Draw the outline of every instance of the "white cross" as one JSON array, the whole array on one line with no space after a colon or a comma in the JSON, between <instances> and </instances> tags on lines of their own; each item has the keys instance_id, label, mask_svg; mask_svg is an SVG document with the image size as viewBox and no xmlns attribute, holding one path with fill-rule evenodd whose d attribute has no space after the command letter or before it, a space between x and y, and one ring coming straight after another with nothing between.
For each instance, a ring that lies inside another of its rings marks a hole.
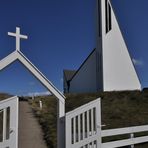
<instances>
[{"instance_id":1,"label":"white cross","mask_svg":"<svg viewBox=\"0 0 148 148\"><path fill-rule=\"evenodd\" d=\"M16 27L16 33L14 33L8 32L8 35L11 36L16 37L16 50L19 51L20 51L20 40L23 39L27 39L29 38L25 35L21 35L20 32L20 28L18 27Z\"/></svg>"}]
</instances>

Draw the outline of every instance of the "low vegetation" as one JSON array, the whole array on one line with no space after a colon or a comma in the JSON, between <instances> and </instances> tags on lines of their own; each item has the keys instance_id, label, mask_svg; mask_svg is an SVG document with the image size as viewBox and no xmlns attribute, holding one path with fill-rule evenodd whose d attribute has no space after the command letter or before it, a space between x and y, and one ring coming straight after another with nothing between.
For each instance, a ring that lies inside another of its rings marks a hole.
<instances>
[{"instance_id":1,"label":"low vegetation","mask_svg":"<svg viewBox=\"0 0 148 148\"><path fill-rule=\"evenodd\" d=\"M148 125L148 90L146 90L141 92L139 91L135 91L113 92L97 93L89 94L67 94L66 97L66 112L70 111L78 107L95 99L100 97L101 98L102 116L102 124L103 124L107 125L103 128L107 129L133 126L144 125ZM57 118L57 102L55 97L53 96L39 96L41 97L37 97L33 100L30 99L30 103L33 109L34 113L38 119L41 125L44 132L44 137L47 143L50 148L56 148L56 142L57 144L56 137L57 137L56 133L56 129L57 125L56 126ZM6 99L7 98L11 96L11 95L3 93L1 93L0 96L0 100ZM43 104L43 108L42 111L39 107L39 100L42 100ZM136 148L147 148L148 146L147 144L144 145L136 146Z\"/></svg>"},{"instance_id":2,"label":"low vegetation","mask_svg":"<svg viewBox=\"0 0 148 148\"><path fill-rule=\"evenodd\" d=\"M8 98L12 96L13 95L11 95L7 93L0 93L0 100L3 100Z\"/></svg>"},{"instance_id":3,"label":"low vegetation","mask_svg":"<svg viewBox=\"0 0 148 148\"><path fill-rule=\"evenodd\" d=\"M83 94L67 94L66 97L66 112L67 112L76 108L97 98L101 97L102 111L102 124L106 125L105 129L117 128L142 125L147 125L148 123L148 91L125 91L123 92L107 92L103 93ZM56 148L56 136L57 138L56 131L56 116L57 110L56 106L57 106L56 100L54 96L45 96L43 97L38 97L33 100L30 101L31 104L35 114L38 118L40 123L42 126L44 133L44 137L47 143L50 148ZM43 104L43 109L41 110L40 111L39 104L39 100L42 100ZM147 148L148 146L143 145L136 148Z\"/></svg>"}]
</instances>

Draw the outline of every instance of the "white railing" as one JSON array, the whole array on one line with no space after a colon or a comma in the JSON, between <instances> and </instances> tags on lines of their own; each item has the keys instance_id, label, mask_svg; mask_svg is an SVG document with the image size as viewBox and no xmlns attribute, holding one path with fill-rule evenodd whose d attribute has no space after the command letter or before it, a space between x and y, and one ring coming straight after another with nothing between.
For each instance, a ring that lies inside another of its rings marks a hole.
<instances>
[{"instance_id":1,"label":"white railing","mask_svg":"<svg viewBox=\"0 0 148 148\"><path fill-rule=\"evenodd\" d=\"M100 99L96 99L98 100L93 101L78 108L66 114L66 148L115 148L127 146L131 146L131 148L134 148L134 145L148 142L148 136L139 136L141 134L145 135L147 134L148 135L148 125L123 128L111 129L106 130L102 130L101 121L101 106ZM112 139L114 138L116 140L107 140L110 142L102 142L103 140L105 141L105 138Z\"/></svg>"},{"instance_id":2,"label":"white railing","mask_svg":"<svg viewBox=\"0 0 148 148\"><path fill-rule=\"evenodd\" d=\"M138 133L147 132L148 130L148 125L144 125L146 126L137 126L133 127L121 128L106 130L102 130L101 132L101 136L102 138L106 137L110 137L114 136L123 135L129 134L130 135L129 138L121 140L117 140L109 142L102 143L102 147L100 148L115 148L123 146L129 146L134 147L135 144L138 144L148 142L148 136L134 137L134 134Z\"/></svg>"},{"instance_id":3,"label":"white railing","mask_svg":"<svg viewBox=\"0 0 148 148\"><path fill-rule=\"evenodd\" d=\"M93 101L78 108L66 114L66 148L95 148L99 147L101 141L101 128L97 126L101 124L99 114L100 111L99 109L100 103L100 99L96 99L98 100ZM98 138L99 136L100 138Z\"/></svg>"},{"instance_id":4,"label":"white railing","mask_svg":"<svg viewBox=\"0 0 148 148\"><path fill-rule=\"evenodd\" d=\"M0 132L1 137L0 142L0 148L18 148L18 97L14 96L16 97L12 97L8 99L1 101L0 102L0 108L1 118L1 122L2 128Z\"/></svg>"}]
</instances>

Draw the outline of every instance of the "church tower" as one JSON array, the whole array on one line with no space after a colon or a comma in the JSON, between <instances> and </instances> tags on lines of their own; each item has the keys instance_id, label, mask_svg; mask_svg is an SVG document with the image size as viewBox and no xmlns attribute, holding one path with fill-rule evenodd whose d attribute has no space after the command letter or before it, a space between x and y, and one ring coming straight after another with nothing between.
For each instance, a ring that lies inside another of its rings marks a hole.
<instances>
[{"instance_id":1,"label":"church tower","mask_svg":"<svg viewBox=\"0 0 148 148\"><path fill-rule=\"evenodd\" d=\"M71 70L64 70L64 93L83 93L87 92L110 91L114 91L137 90L141 90L141 85L131 58L127 47L121 32L113 9L110 0L96 0L97 4L97 14L96 21L97 19L96 44L96 49L94 49L82 64L77 71Z\"/></svg>"},{"instance_id":2,"label":"church tower","mask_svg":"<svg viewBox=\"0 0 148 148\"><path fill-rule=\"evenodd\" d=\"M97 70L98 80L97 78L98 84L98 90L101 90L101 86L103 91L113 91L132 90L141 90L141 85L134 66L129 53L125 42L119 27L114 11L111 4L110 0L97 0L97 52Z\"/></svg>"}]
</instances>

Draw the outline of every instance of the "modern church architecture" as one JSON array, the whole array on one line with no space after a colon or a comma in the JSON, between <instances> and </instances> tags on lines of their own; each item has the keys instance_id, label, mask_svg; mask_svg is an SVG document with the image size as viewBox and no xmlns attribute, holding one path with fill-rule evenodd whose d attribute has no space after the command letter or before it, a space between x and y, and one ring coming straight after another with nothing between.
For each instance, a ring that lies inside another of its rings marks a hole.
<instances>
[{"instance_id":1,"label":"modern church architecture","mask_svg":"<svg viewBox=\"0 0 148 148\"><path fill-rule=\"evenodd\" d=\"M141 90L141 85L131 58L124 40L120 29L114 12L111 4L110 0L97 0L97 42L96 49L93 50L88 57L83 63L77 71L69 70L64 70L64 93L82 93L86 92L109 91L113 91L136 90Z\"/></svg>"}]
</instances>

